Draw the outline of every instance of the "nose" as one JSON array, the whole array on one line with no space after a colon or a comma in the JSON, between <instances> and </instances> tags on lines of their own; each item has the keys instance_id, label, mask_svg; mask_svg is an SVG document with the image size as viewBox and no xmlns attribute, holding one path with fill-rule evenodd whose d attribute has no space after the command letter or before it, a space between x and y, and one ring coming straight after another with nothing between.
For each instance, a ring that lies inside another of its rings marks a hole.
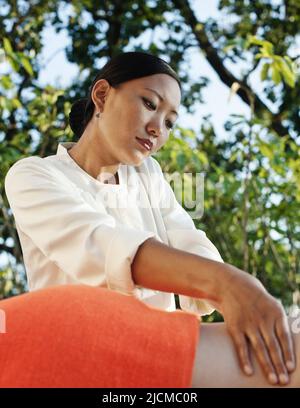
<instances>
[{"instance_id":1,"label":"nose","mask_svg":"<svg viewBox=\"0 0 300 408\"><path fill-rule=\"evenodd\" d=\"M147 132L152 135L156 137L161 137L163 134L162 127L160 123L157 122L159 121L152 121L147 124Z\"/></svg>"}]
</instances>

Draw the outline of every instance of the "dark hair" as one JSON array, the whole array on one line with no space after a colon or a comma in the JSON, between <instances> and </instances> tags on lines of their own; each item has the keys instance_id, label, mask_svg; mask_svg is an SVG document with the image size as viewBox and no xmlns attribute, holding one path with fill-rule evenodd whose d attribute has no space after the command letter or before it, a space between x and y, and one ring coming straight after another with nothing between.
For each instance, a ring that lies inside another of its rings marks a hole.
<instances>
[{"instance_id":1,"label":"dark hair","mask_svg":"<svg viewBox=\"0 0 300 408\"><path fill-rule=\"evenodd\" d=\"M154 55L143 52L125 52L117 55L111 58L102 68L97 75L89 89L88 97L79 99L73 103L69 116L69 124L76 137L79 138L83 133L94 112L94 104L91 95L95 83L100 79L106 79L112 87L116 87L122 83L131 80L150 75L159 74L166 74L174 78L177 82L181 91L181 86L180 81L175 71L162 59Z\"/></svg>"}]
</instances>

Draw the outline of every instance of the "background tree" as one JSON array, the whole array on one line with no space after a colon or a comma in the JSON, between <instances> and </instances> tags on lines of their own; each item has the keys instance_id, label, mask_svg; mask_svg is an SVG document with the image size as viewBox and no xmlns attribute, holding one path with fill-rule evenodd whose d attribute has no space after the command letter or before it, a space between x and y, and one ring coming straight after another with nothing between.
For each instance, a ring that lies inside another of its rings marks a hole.
<instances>
[{"instance_id":1,"label":"background tree","mask_svg":"<svg viewBox=\"0 0 300 408\"><path fill-rule=\"evenodd\" d=\"M11 165L20 158L32 155L44 156L55 154L58 141L76 141L68 126L67 117L72 101L84 96L99 67L110 57L121 51L138 50L149 51L166 59L179 74L183 84L183 107L193 114L196 103L203 102L202 92L210 80L200 75L195 80L190 77L189 51L196 46L231 93L236 93L249 107L249 116L233 115L225 125L228 135L227 140L218 136L209 116L197 119L199 130L176 128L165 146L156 156L165 172L205 172L205 216L195 221L196 227L203 229L220 250L224 260L244 269L261 279L270 292L282 300L286 306L299 301L300 202L299 119L299 56L294 48L300 31L300 5L297 0L275 1L219 1L219 8L225 17L218 20L211 18L206 21L197 19L195 11L188 0L146 1L104 1L99 5L89 0L57 1L32 1L24 2L0 0L0 33L3 63L7 64L7 72L0 77L0 108L2 120L0 124L0 185L2 198L0 220L0 250L8 256L8 261L0 273L0 296L11 296L27 289L21 250L13 219L4 191L4 176ZM40 89L38 78L41 67L39 57L42 49L41 34L48 23L58 31L67 30L72 44L65 50L68 60L78 65L80 72L79 78L66 89L50 86ZM264 88L260 95L251 85L251 79L259 71ZM145 49L140 35L149 30L152 40ZM65 18L65 7L72 7L72 14ZM164 32L164 41L157 33ZM215 313L210 319L220 319Z\"/></svg>"}]
</instances>

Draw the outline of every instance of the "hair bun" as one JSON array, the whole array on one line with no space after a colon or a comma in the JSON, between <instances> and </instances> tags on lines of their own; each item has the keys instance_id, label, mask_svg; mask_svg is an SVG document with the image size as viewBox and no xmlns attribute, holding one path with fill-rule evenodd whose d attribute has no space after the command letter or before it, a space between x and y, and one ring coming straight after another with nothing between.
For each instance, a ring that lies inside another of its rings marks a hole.
<instances>
[{"instance_id":1,"label":"hair bun","mask_svg":"<svg viewBox=\"0 0 300 408\"><path fill-rule=\"evenodd\" d=\"M83 132L84 128L84 123L85 111L88 99L89 98L81 98L73 103L69 115L69 124L74 134L79 138Z\"/></svg>"}]
</instances>

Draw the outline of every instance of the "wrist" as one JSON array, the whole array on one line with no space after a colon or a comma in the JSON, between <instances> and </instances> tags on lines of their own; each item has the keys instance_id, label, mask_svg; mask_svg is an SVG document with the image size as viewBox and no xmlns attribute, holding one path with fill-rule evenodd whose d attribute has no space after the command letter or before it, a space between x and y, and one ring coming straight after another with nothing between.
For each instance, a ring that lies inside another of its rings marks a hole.
<instances>
[{"instance_id":1,"label":"wrist","mask_svg":"<svg viewBox=\"0 0 300 408\"><path fill-rule=\"evenodd\" d=\"M196 255L194 255L195 266L193 267L190 282L195 291L195 297L207 300L219 304L223 296L225 288L230 285L231 280L233 279L236 273L230 265L223 262L219 262L211 259Z\"/></svg>"}]
</instances>

